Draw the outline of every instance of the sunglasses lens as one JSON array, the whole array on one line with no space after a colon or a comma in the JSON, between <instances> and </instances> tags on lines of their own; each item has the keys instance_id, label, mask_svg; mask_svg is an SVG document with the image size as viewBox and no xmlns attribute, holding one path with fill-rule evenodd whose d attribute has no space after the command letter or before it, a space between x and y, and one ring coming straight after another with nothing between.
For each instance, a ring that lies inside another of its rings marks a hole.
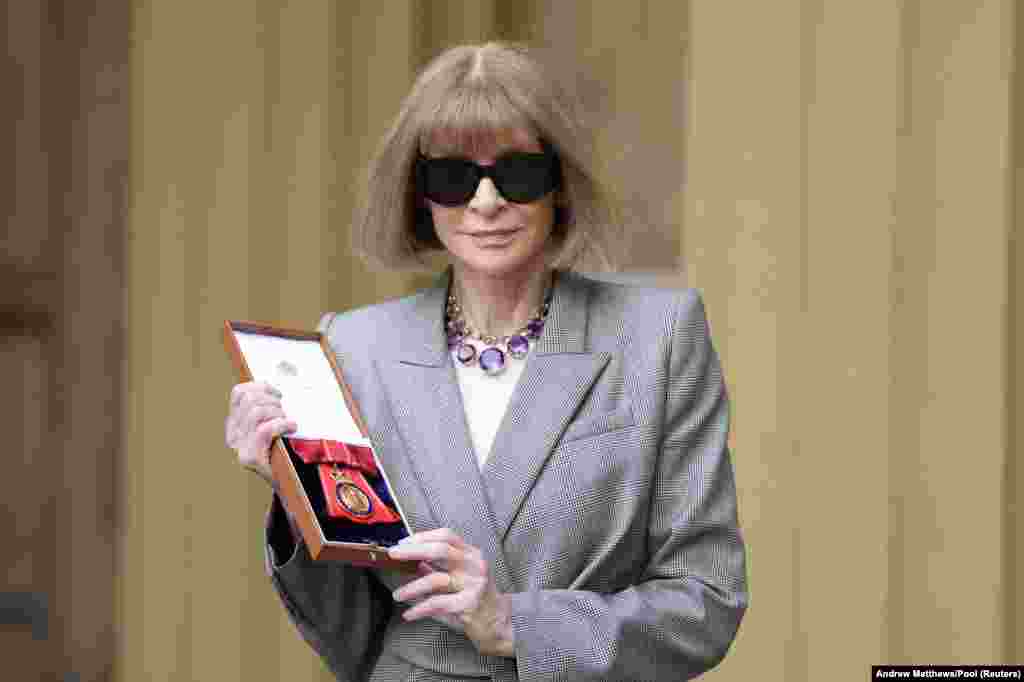
<instances>
[{"instance_id":1,"label":"sunglasses lens","mask_svg":"<svg viewBox=\"0 0 1024 682\"><path fill-rule=\"evenodd\" d=\"M466 160L451 158L438 158L420 161L420 180L423 194L436 203L451 206L467 203L475 193L479 182L479 176L474 165Z\"/></svg>"},{"instance_id":2,"label":"sunglasses lens","mask_svg":"<svg viewBox=\"0 0 1024 682\"><path fill-rule=\"evenodd\" d=\"M555 188L557 184L556 170L558 165L550 155L517 153L508 155L498 160L493 169L496 183L500 192L507 200L517 203L525 203L537 200Z\"/></svg>"}]
</instances>

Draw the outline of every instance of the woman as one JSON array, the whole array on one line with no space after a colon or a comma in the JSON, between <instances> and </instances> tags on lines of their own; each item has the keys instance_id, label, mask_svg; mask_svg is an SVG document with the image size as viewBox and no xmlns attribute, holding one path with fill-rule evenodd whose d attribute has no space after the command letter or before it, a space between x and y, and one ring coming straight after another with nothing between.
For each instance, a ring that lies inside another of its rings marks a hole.
<instances>
[{"instance_id":1,"label":"woman","mask_svg":"<svg viewBox=\"0 0 1024 682\"><path fill-rule=\"evenodd\" d=\"M735 634L747 603L744 548L737 524L734 480L727 447L728 399L698 293L617 286L574 274L570 266L611 252L611 223L572 108L527 50L499 44L455 48L441 55L420 75L371 167L368 198L355 230L357 248L371 260L393 267L422 266L422 254L441 249L451 265L433 286L410 297L323 318L320 325L341 363L414 535L390 550L392 557L421 560L419 576L313 562L275 496L267 525L268 572L293 622L341 680L678 680L699 674L722 660ZM268 385L248 383L233 389L226 436L242 464L271 481L268 462L271 439L295 429Z\"/></svg>"}]
</instances>

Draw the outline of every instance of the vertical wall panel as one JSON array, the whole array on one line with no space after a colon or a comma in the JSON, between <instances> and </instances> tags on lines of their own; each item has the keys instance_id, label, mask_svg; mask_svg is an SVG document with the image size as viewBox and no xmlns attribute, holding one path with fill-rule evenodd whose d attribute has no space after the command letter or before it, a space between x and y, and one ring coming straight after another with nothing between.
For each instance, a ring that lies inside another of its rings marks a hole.
<instances>
[{"instance_id":1,"label":"vertical wall panel","mask_svg":"<svg viewBox=\"0 0 1024 682\"><path fill-rule=\"evenodd\" d=\"M839 1L804 2L803 11L804 201L806 209L803 249L806 267L806 316L800 332L803 352L789 368L801 389L789 395L802 412L800 481L807 492L807 509L821 513L805 515L801 535L801 622L807 637L807 678L832 677L837 669L852 675L868 661L887 661L885 610L889 567L883 558L888 548L888 450L884 445L892 410L889 399L889 268L894 221L890 193L898 177L894 165L878 167L878 159L895 150L902 109L902 71L891 67L901 59L898 5L878 3L861 6ZM860 50L865 33L872 35L872 50ZM862 591L843 588L851 580L865 587Z\"/></svg>"},{"instance_id":2,"label":"vertical wall panel","mask_svg":"<svg viewBox=\"0 0 1024 682\"><path fill-rule=\"evenodd\" d=\"M136 323L129 389L135 414L129 436L133 449L127 493L134 522L129 527L122 596L125 626L122 679L278 679L277 670L293 679L330 679L321 662L291 628L265 576L261 545L263 518L270 495L265 484L241 469L223 439L228 389L236 381L219 340L224 318L257 319L310 327L328 307L326 268L331 261L327 190L333 178L326 138L331 92L329 53L334 34L329 3L219 5L205 10L202 26L190 28L195 8L158 2L136 4L133 150L136 185L133 219L131 309ZM190 50L181 53L179 37L191 35Z\"/></svg>"},{"instance_id":3,"label":"vertical wall panel","mask_svg":"<svg viewBox=\"0 0 1024 682\"><path fill-rule=\"evenodd\" d=\"M125 531L120 579L121 629L118 675L122 681L147 678L182 679L193 678L193 582L198 576L189 574L191 530L187 513L197 490L192 465L205 474L205 454L216 449L216 441L191 449L186 434L196 429L197 418L183 398L209 389L198 381L189 392L182 379L193 378L191 313L184 280L187 228L185 209L187 177L180 170L192 158L194 172L198 172L191 98L204 95L201 80L185 81L179 73L198 74L201 56L195 43L185 52L158 49L161 42L191 31L186 13L172 5L135 3L132 34L131 133L132 198L129 210L128 301L129 336L125 476ZM223 652L237 651L237 630L229 630L219 639ZM211 428L200 428L200 438L209 439Z\"/></svg>"},{"instance_id":4,"label":"vertical wall panel","mask_svg":"<svg viewBox=\"0 0 1024 682\"><path fill-rule=\"evenodd\" d=\"M808 679L806 653L809 633L817 624L800 622L807 577L803 571L802 528L811 498L802 467L818 453L808 452L801 436L806 422L801 410L801 366L809 345L798 332L806 319L804 243L803 128L800 2L755 3L748 6L740 22L732 8L717 2L692 2L690 22L691 32L685 138L687 168L684 259L688 282L703 292L714 339L722 359L732 401L737 443L733 454L740 499L740 519L747 545L753 604L743 623L733 652L709 678Z\"/></svg>"},{"instance_id":5,"label":"vertical wall panel","mask_svg":"<svg viewBox=\"0 0 1024 682\"><path fill-rule=\"evenodd\" d=\"M61 342L56 389L59 407L54 432L64 446L66 459L57 477L65 490L53 500L60 520L56 541L57 590L54 601L62 607L55 626L63 629L65 671L82 679L100 679L111 674L114 635L112 611L115 552L120 514L115 498L115 483L121 462L121 395L125 345L123 305L128 142L126 132L128 121L128 2L51 3L48 29L60 36L60 73L47 74L50 88L55 81L65 83L48 103L57 122L48 142L67 140L66 156L50 151L51 228L60 236L62 259L56 264L62 283L60 312L55 321Z\"/></svg>"},{"instance_id":6,"label":"vertical wall panel","mask_svg":"<svg viewBox=\"0 0 1024 682\"><path fill-rule=\"evenodd\" d=\"M0 371L5 380L4 412L16 428L8 435L4 474L0 479L0 494L6 503L0 517L0 538L6 548L0 558L0 656L4 662L5 674L14 679L34 679L57 678L66 672L61 649L64 637L56 629L59 623L54 612L53 590L56 570L54 539L59 520L54 512L53 497L60 492L51 485L54 416L51 412L52 377L56 374L52 345L45 339L24 334L12 335L7 329L0 343ZM42 607L34 612L30 607L34 599Z\"/></svg>"},{"instance_id":7,"label":"vertical wall panel","mask_svg":"<svg viewBox=\"0 0 1024 682\"><path fill-rule=\"evenodd\" d=\"M413 3L380 3L369 0L359 0L338 6L335 22L336 30L332 100L335 105L330 118L329 143L337 184L333 186L330 198L329 230L335 237L332 259L325 271L330 281L329 303L332 310L342 310L404 294L411 290L414 277L369 269L349 251L349 230L368 162L394 119L414 77L415 47L413 38L417 28ZM379 49L385 42L388 49Z\"/></svg>"},{"instance_id":8,"label":"vertical wall panel","mask_svg":"<svg viewBox=\"0 0 1024 682\"><path fill-rule=\"evenodd\" d=\"M500 34L497 24L498 5L505 4L508 12L508 3L499 3L495 0L435 0L430 3L413 3L416 26L411 38L416 48L416 68L421 66L447 48L466 43L480 43L506 37Z\"/></svg>"},{"instance_id":9,"label":"vertical wall panel","mask_svg":"<svg viewBox=\"0 0 1024 682\"><path fill-rule=\"evenodd\" d=\"M264 7L263 16L268 35L263 42L276 46L274 51L264 50L264 159L262 176L250 182L249 215L261 215L265 196L279 196L263 238L250 238L250 279L260 281L260 296L272 301L273 311L266 311L285 323L309 328L333 303L327 274L332 267L345 268L345 258L338 259L337 233L346 230L347 224L330 225L328 216L341 160L334 157L327 143L330 127L343 122L340 112L331 108L335 75L331 56L338 31L335 2L291 1L278 8L277 3ZM274 661L245 651L244 675L249 679L331 680L332 676L286 618L265 577L263 566L250 565L252 582L267 589L251 589L245 607L251 639L278 649L278 674L270 676ZM267 503L266 485L254 477L249 477L251 513L261 518ZM260 544L256 533L247 533L248 547Z\"/></svg>"},{"instance_id":10,"label":"vertical wall panel","mask_svg":"<svg viewBox=\"0 0 1024 682\"><path fill-rule=\"evenodd\" d=\"M1024 35L1024 13L1015 4L1012 9L1014 15L1012 96L1011 107L1012 172L1009 179L1011 215L1008 230L1007 268L1008 278L1007 331L1007 373L1009 380L1006 402L1008 446L1003 489L1007 497L1007 522L1004 528L1004 577L1007 593L1005 616L1005 659L1012 661L1024 661L1024 589L1020 577L1024 571L1024 487L1024 428L1024 363L1021 356L1021 346L1024 341L1024 278L1021 271L1024 266L1024 137L1020 123L1024 110L1024 52L1020 48Z\"/></svg>"},{"instance_id":11,"label":"vertical wall panel","mask_svg":"<svg viewBox=\"0 0 1024 682\"><path fill-rule=\"evenodd\" d=\"M920 3L918 40L908 47L911 107L908 147L908 200L895 243L903 260L902 283L908 320L897 319L894 369L898 377L904 360L915 372L895 386L898 432L913 431L918 446L892 452L899 460L893 482L905 495L903 538L905 580L902 592L906 617L903 654L907 659L996 660L1003 654L998 629L1003 611L1001 532L1005 502L1001 493L1005 442L1005 341L1008 124L1009 3L992 1L949 4Z\"/></svg>"},{"instance_id":12,"label":"vertical wall panel","mask_svg":"<svg viewBox=\"0 0 1024 682\"><path fill-rule=\"evenodd\" d=\"M3 27L4 59L0 60L0 79L10 99L0 112L5 134L0 139L0 158L4 159L0 187L0 210L4 223L0 231L0 252L7 267L19 266L26 269L46 267L47 246L53 246L49 221L47 195L49 166L43 119L45 90L43 73L51 57L45 48L50 45L46 14L40 3L7 3L3 12Z\"/></svg>"},{"instance_id":13,"label":"vertical wall panel","mask_svg":"<svg viewBox=\"0 0 1024 682\"><path fill-rule=\"evenodd\" d=\"M1018 577L1005 568L1019 551L1007 530L1012 502L1004 484L1016 421L1010 375L1017 361L1006 324L1016 324L1006 253L1014 244L1009 227L1009 68L1013 51L1009 2L865 4L804 0L737 21L705 2L693 1L684 254L690 282L703 289L735 400L741 511L750 544L753 603L733 656L718 674L740 670L781 679L858 679L873 661L1013 661L1005 623L1016 623ZM792 197L789 214L772 209L785 196ZM748 22L772 45L744 32ZM762 161L761 148L779 143Z\"/></svg>"}]
</instances>

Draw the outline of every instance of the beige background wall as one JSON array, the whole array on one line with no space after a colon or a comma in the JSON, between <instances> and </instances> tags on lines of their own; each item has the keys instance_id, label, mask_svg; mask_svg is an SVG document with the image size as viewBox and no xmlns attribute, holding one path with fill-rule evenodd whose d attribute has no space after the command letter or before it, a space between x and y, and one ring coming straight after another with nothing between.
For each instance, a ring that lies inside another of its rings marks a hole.
<instances>
[{"instance_id":1,"label":"beige background wall","mask_svg":"<svg viewBox=\"0 0 1024 682\"><path fill-rule=\"evenodd\" d=\"M5 441L0 480L0 658L4 680L98 680L112 677L114 641L113 576L117 570L119 478L122 464L125 318L123 307L128 145L128 53L129 4L127 0L53 0L0 3L0 415Z\"/></svg>"},{"instance_id":2,"label":"beige background wall","mask_svg":"<svg viewBox=\"0 0 1024 682\"><path fill-rule=\"evenodd\" d=\"M743 513L751 547L755 605L737 643L736 668L757 664L791 679L856 678L870 661L1020 661L1019 528L1011 513L1021 478L1016 466L1019 372L1009 330L1019 323L1019 298L1011 286L1014 240L1011 102L1015 63L1013 2L855 3L835 1L750 4L741 23L719 3L692 2L692 125L687 131L690 174L683 228L689 282L704 288L734 388Z\"/></svg>"},{"instance_id":3,"label":"beige background wall","mask_svg":"<svg viewBox=\"0 0 1024 682\"><path fill-rule=\"evenodd\" d=\"M626 264L635 269L685 269L685 281L703 290L733 398L741 519L749 545L753 603L733 651L711 679L862 680L872 662L1024 662L1021 520L1014 512L1024 475L1020 464L1020 243L1016 201L1023 148L1013 112L1022 101L1020 23L1011 0L885 1L808 0L593 3L397 2L310 0L201 3L135 0L132 32L127 314L128 347L117 615L119 680L327 680L321 664L290 628L263 572L259 533L269 491L239 468L223 441L223 419L232 375L218 335L223 318L251 318L309 327L326 309L342 309L410 291L416 279L366 272L345 249L356 177L422 63L444 45L499 36L543 43L567 60L597 130L605 175L621 196L633 242Z\"/></svg>"}]
</instances>

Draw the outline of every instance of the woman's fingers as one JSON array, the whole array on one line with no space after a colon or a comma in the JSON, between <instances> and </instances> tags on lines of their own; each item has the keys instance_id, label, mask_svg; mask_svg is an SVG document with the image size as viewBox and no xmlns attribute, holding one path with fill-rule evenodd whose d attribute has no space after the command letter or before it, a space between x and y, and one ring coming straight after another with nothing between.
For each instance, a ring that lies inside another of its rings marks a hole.
<instances>
[{"instance_id":1,"label":"woman's fingers","mask_svg":"<svg viewBox=\"0 0 1024 682\"><path fill-rule=\"evenodd\" d=\"M228 446L234 449L241 447L249 440L259 425L268 418L284 416L283 410L279 403L266 402L250 406L246 403L232 410L226 421L225 428L225 435Z\"/></svg>"},{"instance_id":2,"label":"woman's fingers","mask_svg":"<svg viewBox=\"0 0 1024 682\"><path fill-rule=\"evenodd\" d=\"M245 396L253 394L263 394L280 398L282 395L278 389L269 383L265 382L250 381L237 384L231 390L230 395L229 406L233 408L239 404Z\"/></svg>"},{"instance_id":3,"label":"woman's fingers","mask_svg":"<svg viewBox=\"0 0 1024 682\"><path fill-rule=\"evenodd\" d=\"M424 617L432 617L444 619L455 618L467 608L472 601L470 597L464 593L446 594L442 593L431 596L410 607L402 615L404 620L409 621Z\"/></svg>"},{"instance_id":4,"label":"woman's fingers","mask_svg":"<svg viewBox=\"0 0 1024 682\"><path fill-rule=\"evenodd\" d=\"M236 407L240 402L243 396L250 386L252 382L246 382L244 383L239 383L232 387L229 398L229 408L232 409Z\"/></svg>"},{"instance_id":5,"label":"woman's fingers","mask_svg":"<svg viewBox=\"0 0 1024 682\"><path fill-rule=\"evenodd\" d=\"M428 541L447 542L455 547L464 549L470 547L460 535L447 527L443 527L417 533L409 537L408 541L415 542Z\"/></svg>"},{"instance_id":6,"label":"woman's fingers","mask_svg":"<svg viewBox=\"0 0 1024 682\"><path fill-rule=\"evenodd\" d=\"M479 548L467 542L456 532L446 527L412 534L388 550L392 558L420 560L417 577L392 592L394 600L411 604L402 614L403 620L410 621L425 617L433 618L450 625L470 637L482 653L494 653L503 651L501 624L509 621L506 603L494 586L489 565ZM445 565L442 570L433 570L439 564Z\"/></svg>"},{"instance_id":7,"label":"woman's fingers","mask_svg":"<svg viewBox=\"0 0 1024 682\"><path fill-rule=\"evenodd\" d=\"M462 541L461 536L450 528L445 527L441 527L415 533L409 537L414 540L433 540Z\"/></svg>"},{"instance_id":8,"label":"woman's fingers","mask_svg":"<svg viewBox=\"0 0 1024 682\"><path fill-rule=\"evenodd\" d=\"M260 405L280 405L280 395L271 393L269 385L249 382L235 386L230 393L228 422L236 426L243 421L250 410L254 407Z\"/></svg>"},{"instance_id":9,"label":"woman's fingers","mask_svg":"<svg viewBox=\"0 0 1024 682\"><path fill-rule=\"evenodd\" d=\"M236 385L232 390L229 405L229 417L237 422L245 419L246 415L254 408L261 405L281 405L280 395L275 389L271 392L272 387L266 384L250 383Z\"/></svg>"},{"instance_id":10,"label":"woman's fingers","mask_svg":"<svg viewBox=\"0 0 1024 682\"><path fill-rule=\"evenodd\" d=\"M297 425L294 421L289 419L283 415L270 418L260 424L257 428L257 434L259 438L259 444L264 445L263 449L267 450L274 438L285 434L294 431Z\"/></svg>"},{"instance_id":11,"label":"woman's fingers","mask_svg":"<svg viewBox=\"0 0 1024 682\"><path fill-rule=\"evenodd\" d=\"M449 591L452 584L450 574L445 571L436 571L427 564L421 563L418 568L419 577L403 585L394 591L392 595L395 600L409 604L410 608L403 613L403 619L412 620L423 617L437 618L462 632L459 615L467 609L472 607L476 599L475 589L470 585L464 584L461 591L453 593Z\"/></svg>"},{"instance_id":12,"label":"woman's fingers","mask_svg":"<svg viewBox=\"0 0 1024 682\"><path fill-rule=\"evenodd\" d=\"M246 396L238 407L236 411L242 420L251 423L252 413L260 408L271 407L281 408L282 404L279 400L271 396L261 394L254 396Z\"/></svg>"},{"instance_id":13,"label":"woman's fingers","mask_svg":"<svg viewBox=\"0 0 1024 682\"><path fill-rule=\"evenodd\" d=\"M242 427L245 433L253 434L257 433L260 426L268 420L278 418L286 418L283 408L278 404L260 404L252 407L245 416ZM269 444L269 438L266 442Z\"/></svg>"},{"instance_id":14,"label":"woman's fingers","mask_svg":"<svg viewBox=\"0 0 1024 682\"><path fill-rule=\"evenodd\" d=\"M449 574L436 571L407 583L394 591L393 598L397 601L409 602L434 593L445 593L450 584Z\"/></svg>"},{"instance_id":15,"label":"woman's fingers","mask_svg":"<svg viewBox=\"0 0 1024 682\"><path fill-rule=\"evenodd\" d=\"M427 561L433 564L441 564L448 567L454 566L462 556L462 551L448 542L430 541L415 541L409 542L404 542L390 548L389 553L391 557L398 559L413 559Z\"/></svg>"},{"instance_id":16,"label":"woman's fingers","mask_svg":"<svg viewBox=\"0 0 1024 682\"><path fill-rule=\"evenodd\" d=\"M239 460L242 466L257 472L269 482L272 480L272 471L270 465L270 450L269 446L274 437L286 434L295 430L296 426L294 422L284 417L275 417L261 423L257 429L255 436L257 440L251 447L241 449L239 453Z\"/></svg>"},{"instance_id":17,"label":"woman's fingers","mask_svg":"<svg viewBox=\"0 0 1024 682\"><path fill-rule=\"evenodd\" d=\"M269 462L270 444L274 438L294 431L297 427L294 421L287 418L281 403L281 393L267 382L244 382L233 387L229 397L229 414L225 422L225 438L229 447L236 450L239 462L243 467L255 471L268 481L272 480Z\"/></svg>"},{"instance_id":18,"label":"woman's fingers","mask_svg":"<svg viewBox=\"0 0 1024 682\"><path fill-rule=\"evenodd\" d=\"M296 423L283 415L270 417L260 423L252 433L251 442L244 449L249 452L255 453L255 455L250 455L250 459L256 457L269 458L270 445L275 437L294 431Z\"/></svg>"}]
</instances>

